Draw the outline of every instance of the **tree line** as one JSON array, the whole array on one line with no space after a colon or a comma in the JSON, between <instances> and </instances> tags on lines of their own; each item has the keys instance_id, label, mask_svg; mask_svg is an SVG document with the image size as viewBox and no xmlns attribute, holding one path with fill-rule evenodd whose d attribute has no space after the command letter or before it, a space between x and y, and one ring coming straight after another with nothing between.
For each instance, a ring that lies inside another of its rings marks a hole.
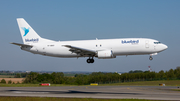
<instances>
[{"instance_id":1,"label":"tree line","mask_svg":"<svg viewBox=\"0 0 180 101\"><path fill-rule=\"evenodd\" d=\"M24 78L29 74L27 73L12 73L8 71L0 71L0 75L5 75L14 76L14 78Z\"/></svg>"},{"instance_id":2,"label":"tree line","mask_svg":"<svg viewBox=\"0 0 180 101\"><path fill-rule=\"evenodd\" d=\"M170 69L169 71L165 71L165 72L162 70L158 72L154 72L144 71L144 72L139 70L133 71L128 72L130 73L124 73L120 75L121 74L115 73L108 73L98 72L94 72L88 75L81 74L77 74L73 77L65 77L63 72L54 72L50 74L49 73L45 73L41 74L34 72L32 72L28 74L23 82L24 83L44 83L61 84L67 84L80 85L84 85L92 83L110 83L125 82L142 81L163 80L167 80L180 79L180 67L175 68L177 69Z\"/></svg>"}]
</instances>

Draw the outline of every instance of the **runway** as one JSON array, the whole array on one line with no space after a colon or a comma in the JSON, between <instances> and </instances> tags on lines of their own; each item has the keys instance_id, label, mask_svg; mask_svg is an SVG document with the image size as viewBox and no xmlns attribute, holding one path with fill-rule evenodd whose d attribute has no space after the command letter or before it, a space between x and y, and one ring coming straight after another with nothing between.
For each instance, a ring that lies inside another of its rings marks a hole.
<instances>
[{"instance_id":1,"label":"runway","mask_svg":"<svg viewBox=\"0 0 180 101\"><path fill-rule=\"evenodd\" d=\"M93 98L112 99L123 99L127 98L132 99L142 99L161 100L180 100L180 91L174 91L171 89L178 89L177 87L161 86L60 86L58 87L0 87L0 96L20 96L39 97L56 97L75 98Z\"/></svg>"}]
</instances>

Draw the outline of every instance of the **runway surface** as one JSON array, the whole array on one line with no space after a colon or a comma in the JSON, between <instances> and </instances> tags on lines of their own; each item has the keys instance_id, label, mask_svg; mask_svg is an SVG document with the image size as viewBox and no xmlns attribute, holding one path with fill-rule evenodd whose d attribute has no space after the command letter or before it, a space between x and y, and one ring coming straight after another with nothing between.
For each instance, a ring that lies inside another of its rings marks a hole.
<instances>
[{"instance_id":1,"label":"runway surface","mask_svg":"<svg viewBox=\"0 0 180 101\"><path fill-rule=\"evenodd\" d=\"M100 98L107 99L105 98L112 99L122 99L126 98L143 99L164 100L180 100L180 91L174 91L171 89L178 89L177 87L159 86L62 86L58 87L0 87L0 96L17 96L44 97L57 97L76 98Z\"/></svg>"}]
</instances>

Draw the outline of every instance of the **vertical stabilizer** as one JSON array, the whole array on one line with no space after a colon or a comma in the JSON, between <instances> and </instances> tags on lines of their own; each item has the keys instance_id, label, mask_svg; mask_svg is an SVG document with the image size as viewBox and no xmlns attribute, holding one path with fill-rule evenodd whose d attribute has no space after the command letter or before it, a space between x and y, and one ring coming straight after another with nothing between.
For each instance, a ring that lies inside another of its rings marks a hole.
<instances>
[{"instance_id":1,"label":"vertical stabilizer","mask_svg":"<svg viewBox=\"0 0 180 101\"><path fill-rule=\"evenodd\" d=\"M38 43L41 39L41 38L33 29L23 18L17 18L17 21L19 28L22 38L24 44L31 43Z\"/></svg>"}]
</instances>

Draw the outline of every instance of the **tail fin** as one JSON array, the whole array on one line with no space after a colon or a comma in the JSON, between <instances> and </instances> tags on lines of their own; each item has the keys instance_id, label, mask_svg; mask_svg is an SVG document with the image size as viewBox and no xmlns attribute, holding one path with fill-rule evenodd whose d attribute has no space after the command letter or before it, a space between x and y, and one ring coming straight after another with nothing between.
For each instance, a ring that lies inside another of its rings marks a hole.
<instances>
[{"instance_id":1,"label":"tail fin","mask_svg":"<svg viewBox=\"0 0 180 101\"><path fill-rule=\"evenodd\" d=\"M29 43L35 43L36 42L37 43L41 38L33 29L23 18L17 18L17 20L19 28L22 38L24 44Z\"/></svg>"},{"instance_id":2,"label":"tail fin","mask_svg":"<svg viewBox=\"0 0 180 101\"><path fill-rule=\"evenodd\" d=\"M41 41L41 42L44 41L53 42L53 41L41 38L33 29L23 18L17 18L17 21L19 28L22 38L24 44L35 43L37 43Z\"/></svg>"}]
</instances>

